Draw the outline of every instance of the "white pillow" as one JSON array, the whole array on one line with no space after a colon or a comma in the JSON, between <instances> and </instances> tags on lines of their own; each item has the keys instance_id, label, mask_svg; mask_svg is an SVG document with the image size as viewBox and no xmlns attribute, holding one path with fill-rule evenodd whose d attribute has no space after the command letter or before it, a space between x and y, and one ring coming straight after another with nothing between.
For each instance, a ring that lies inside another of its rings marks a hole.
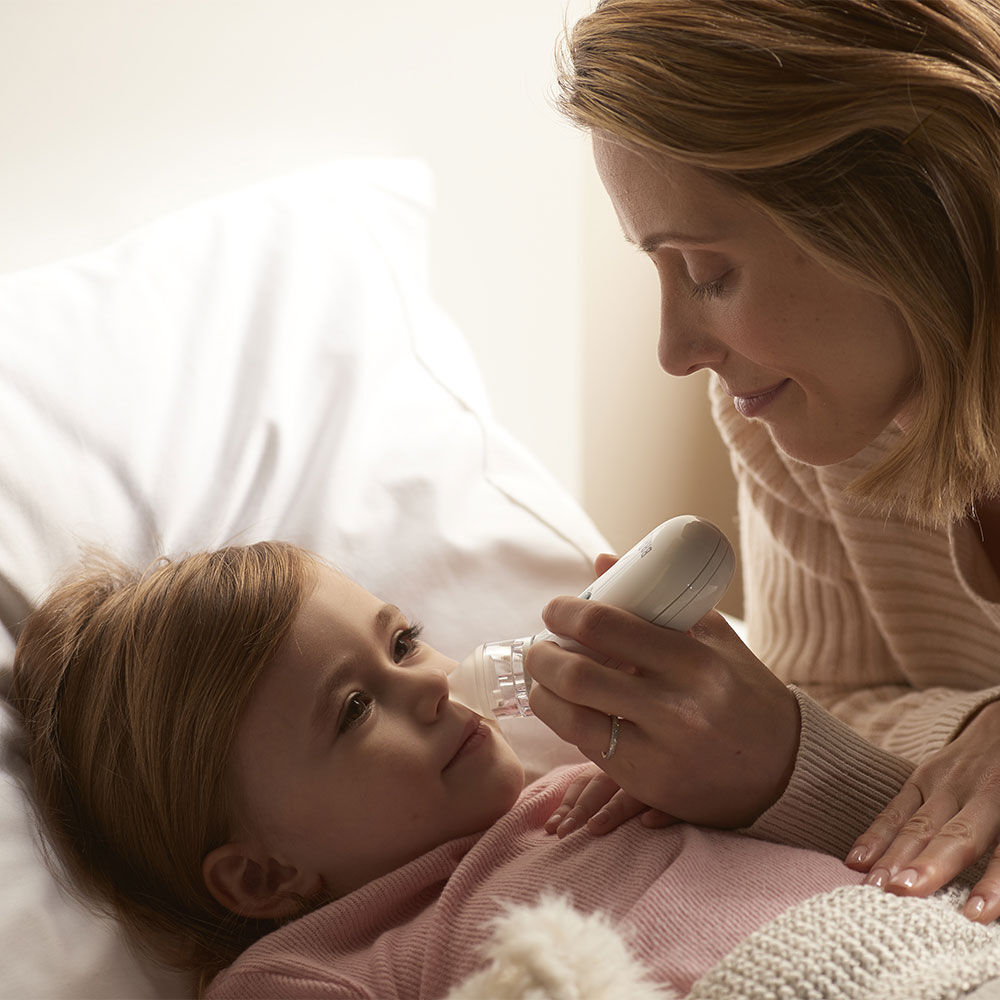
<instances>
[{"instance_id":1,"label":"white pillow","mask_svg":"<svg viewBox=\"0 0 1000 1000\"><path fill-rule=\"evenodd\" d=\"M78 559L81 543L98 544L141 564L158 555L280 536L315 550L425 624L427 640L457 659L483 639L531 633L549 596L581 590L591 578L592 557L608 546L568 493L490 418L480 377L466 343L428 296L426 261L430 177L424 165L410 160L353 160L326 164L177 212L96 253L0 278L0 624L0 682L7 676L17 624L61 570ZM17 724L3 711L5 753L0 778L0 933L4 942L0 997L166 996L187 993L186 984L128 955L115 927L64 898L39 859L20 785L21 764L11 751ZM535 723L507 727L530 764L575 758Z\"/></svg>"}]
</instances>

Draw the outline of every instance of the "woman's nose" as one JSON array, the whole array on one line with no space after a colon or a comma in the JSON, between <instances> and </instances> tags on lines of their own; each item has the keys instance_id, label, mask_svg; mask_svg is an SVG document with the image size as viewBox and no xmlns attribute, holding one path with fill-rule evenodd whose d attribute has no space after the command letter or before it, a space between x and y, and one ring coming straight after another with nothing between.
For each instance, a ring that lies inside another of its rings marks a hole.
<instances>
[{"instance_id":1,"label":"woman's nose","mask_svg":"<svg viewBox=\"0 0 1000 1000\"><path fill-rule=\"evenodd\" d=\"M661 299L660 330L658 345L658 360L661 367L668 374L679 377L688 375L707 367L711 367L722 358L723 350L707 333L702 325L683 308L665 298Z\"/></svg>"}]
</instances>

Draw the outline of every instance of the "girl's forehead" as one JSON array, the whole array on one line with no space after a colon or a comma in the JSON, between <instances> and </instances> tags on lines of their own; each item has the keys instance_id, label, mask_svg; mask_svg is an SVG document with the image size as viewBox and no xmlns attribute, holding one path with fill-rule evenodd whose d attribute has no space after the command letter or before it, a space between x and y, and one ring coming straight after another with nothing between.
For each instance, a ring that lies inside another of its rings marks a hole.
<instances>
[{"instance_id":1,"label":"girl's forehead","mask_svg":"<svg viewBox=\"0 0 1000 1000\"><path fill-rule=\"evenodd\" d=\"M354 621L373 607L379 608L383 602L360 584L342 572L332 567L322 565L318 567L313 587L305 595L298 617L309 616L348 622Z\"/></svg>"},{"instance_id":2,"label":"girl's forehead","mask_svg":"<svg viewBox=\"0 0 1000 1000\"><path fill-rule=\"evenodd\" d=\"M368 647L402 615L395 606L387 604L354 580L336 569L320 566L314 584L306 594L285 638L278 648L275 659L279 664L311 671L335 658L348 656Z\"/></svg>"}]
</instances>

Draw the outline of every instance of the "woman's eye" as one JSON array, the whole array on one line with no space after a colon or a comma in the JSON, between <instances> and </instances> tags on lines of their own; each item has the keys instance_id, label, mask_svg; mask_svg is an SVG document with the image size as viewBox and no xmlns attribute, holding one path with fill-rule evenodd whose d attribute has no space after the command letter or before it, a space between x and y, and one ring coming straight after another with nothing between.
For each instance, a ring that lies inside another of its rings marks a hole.
<instances>
[{"instance_id":1,"label":"woman's eye","mask_svg":"<svg viewBox=\"0 0 1000 1000\"><path fill-rule=\"evenodd\" d=\"M366 692L355 692L348 697L339 730L342 733L361 723L370 713L374 703L373 699Z\"/></svg>"},{"instance_id":2,"label":"woman's eye","mask_svg":"<svg viewBox=\"0 0 1000 1000\"><path fill-rule=\"evenodd\" d=\"M691 296L697 299L708 299L721 297L725 290L725 282L726 274L714 280L702 283L693 283L690 290Z\"/></svg>"},{"instance_id":3,"label":"woman's eye","mask_svg":"<svg viewBox=\"0 0 1000 1000\"><path fill-rule=\"evenodd\" d=\"M419 625L413 625L394 633L392 641L392 653L394 662L400 663L413 655L420 643L419 638L423 628Z\"/></svg>"},{"instance_id":4,"label":"woman's eye","mask_svg":"<svg viewBox=\"0 0 1000 1000\"><path fill-rule=\"evenodd\" d=\"M683 255L684 266L691 296L696 299L707 299L716 298L723 294L728 284L728 279L734 269L729 262L718 253L706 251L697 251ZM706 276L713 276L710 280L704 280Z\"/></svg>"}]
</instances>

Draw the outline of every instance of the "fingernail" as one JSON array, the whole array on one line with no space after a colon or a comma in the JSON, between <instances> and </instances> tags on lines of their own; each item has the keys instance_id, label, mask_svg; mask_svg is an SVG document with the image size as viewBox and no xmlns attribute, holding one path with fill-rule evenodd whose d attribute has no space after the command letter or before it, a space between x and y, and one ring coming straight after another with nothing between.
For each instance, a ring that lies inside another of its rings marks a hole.
<instances>
[{"instance_id":1,"label":"fingernail","mask_svg":"<svg viewBox=\"0 0 1000 1000\"><path fill-rule=\"evenodd\" d=\"M982 913L985 907L985 900L979 896L970 896L963 910L963 915L972 920L978 920Z\"/></svg>"},{"instance_id":2,"label":"fingernail","mask_svg":"<svg viewBox=\"0 0 1000 1000\"><path fill-rule=\"evenodd\" d=\"M871 872L864 881L865 885L872 885L880 889L884 888L890 877L890 873L885 869L880 868Z\"/></svg>"},{"instance_id":3,"label":"fingernail","mask_svg":"<svg viewBox=\"0 0 1000 1000\"><path fill-rule=\"evenodd\" d=\"M611 822L611 817L609 813L603 810L593 816L587 825L601 829L607 826Z\"/></svg>"},{"instance_id":4,"label":"fingernail","mask_svg":"<svg viewBox=\"0 0 1000 1000\"><path fill-rule=\"evenodd\" d=\"M571 833L579 827L579 821L573 816L567 816L560 824L556 831L558 837L562 838Z\"/></svg>"},{"instance_id":5,"label":"fingernail","mask_svg":"<svg viewBox=\"0 0 1000 1000\"><path fill-rule=\"evenodd\" d=\"M911 889L915 886L920 877L919 873L913 869L906 869L893 876L888 884L893 887Z\"/></svg>"},{"instance_id":6,"label":"fingernail","mask_svg":"<svg viewBox=\"0 0 1000 1000\"><path fill-rule=\"evenodd\" d=\"M847 865L863 865L869 856L869 850L865 847L858 847L851 851L846 860Z\"/></svg>"}]
</instances>

